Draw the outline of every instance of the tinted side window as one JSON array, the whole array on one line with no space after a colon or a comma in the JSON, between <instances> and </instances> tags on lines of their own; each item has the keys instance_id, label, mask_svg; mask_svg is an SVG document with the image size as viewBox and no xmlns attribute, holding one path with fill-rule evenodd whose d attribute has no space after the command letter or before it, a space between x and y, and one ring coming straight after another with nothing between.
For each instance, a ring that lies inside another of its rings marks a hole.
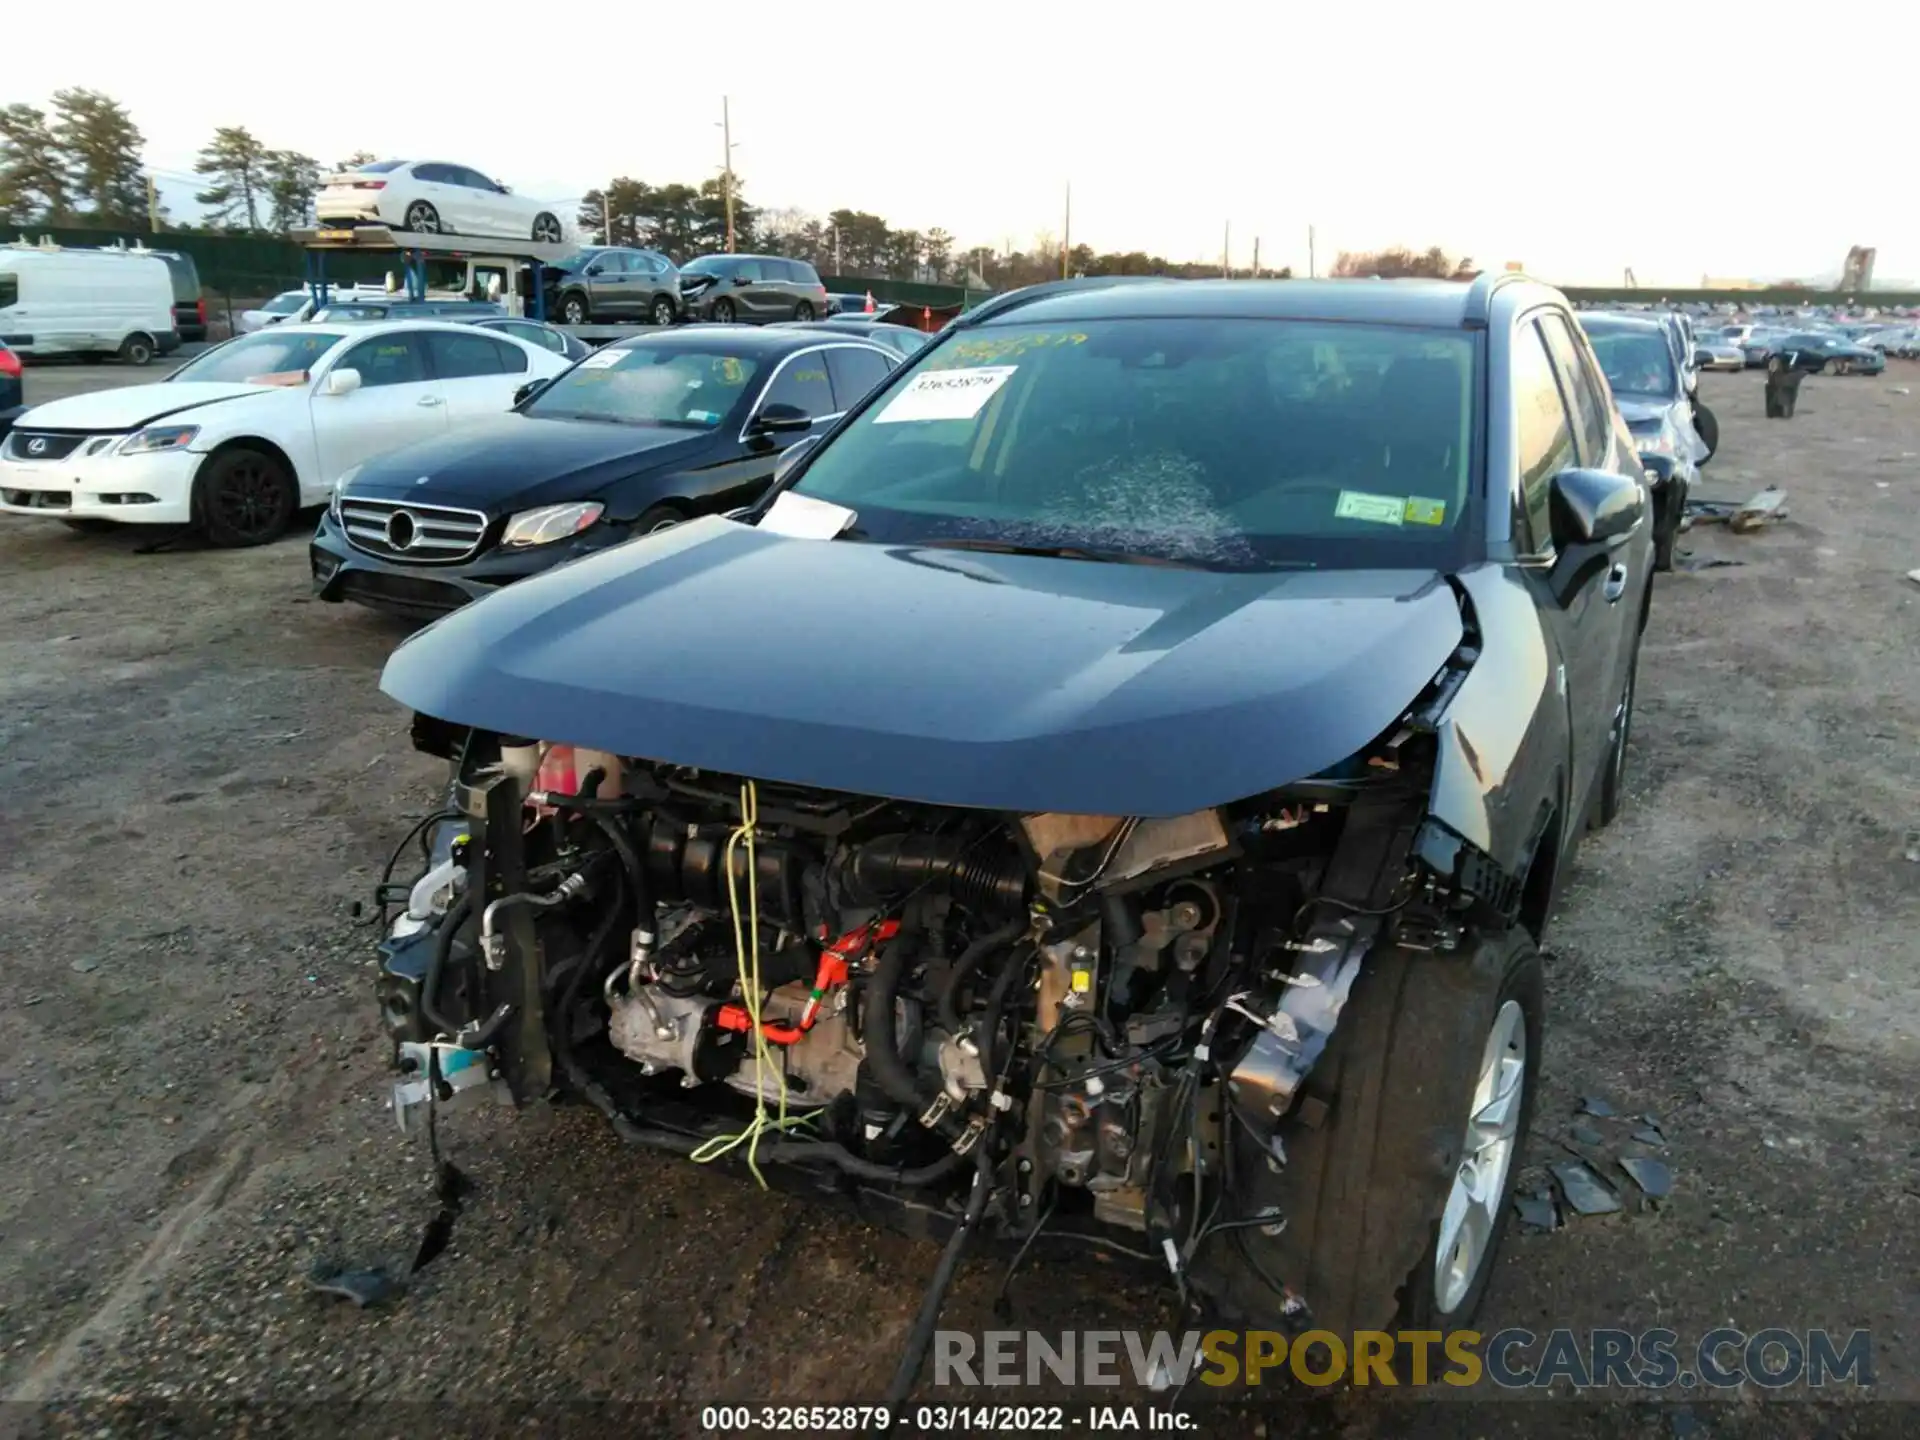
<instances>
[{"instance_id":1,"label":"tinted side window","mask_svg":"<svg viewBox=\"0 0 1920 1440\"><path fill-rule=\"evenodd\" d=\"M425 164L414 167L413 173L414 177L425 182L453 184L459 183L450 167L438 164Z\"/></svg>"},{"instance_id":2,"label":"tinted side window","mask_svg":"<svg viewBox=\"0 0 1920 1440\"><path fill-rule=\"evenodd\" d=\"M1604 467L1610 462L1610 439L1613 429L1611 408L1606 390L1599 383L1585 348L1576 340L1564 318L1556 314L1542 316L1539 323L1558 368L1574 413L1583 463Z\"/></svg>"},{"instance_id":3,"label":"tinted side window","mask_svg":"<svg viewBox=\"0 0 1920 1440\"><path fill-rule=\"evenodd\" d=\"M415 337L402 334L377 337L358 344L346 353L336 368L350 368L359 371L363 388L423 382L427 379L422 352Z\"/></svg>"},{"instance_id":4,"label":"tinted side window","mask_svg":"<svg viewBox=\"0 0 1920 1440\"><path fill-rule=\"evenodd\" d=\"M843 411L850 408L859 399L882 381L892 368L886 359L873 351L849 346L842 346L827 351L827 358L837 409Z\"/></svg>"},{"instance_id":5,"label":"tinted side window","mask_svg":"<svg viewBox=\"0 0 1920 1440\"><path fill-rule=\"evenodd\" d=\"M760 263L752 260L735 261L732 268L734 276L750 282L757 282L765 278Z\"/></svg>"},{"instance_id":6,"label":"tinted side window","mask_svg":"<svg viewBox=\"0 0 1920 1440\"><path fill-rule=\"evenodd\" d=\"M0 273L0 309L18 304L19 294L17 277L10 273Z\"/></svg>"},{"instance_id":7,"label":"tinted side window","mask_svg":"<svg viewBox=\"0 0 1920 1440\"><path fill-rule=\"evenodd\" d=\"M1534 323L1520 325L1513 334L1511 380L1518 421L1518 457L1529 552L1543 550L1550 542L1548 505L1549 483L1556 473L1575 464L1574 436L1544 341Z\"/></svg>"},{"instance_id":8,"label":"tinted side window","mask_svg":"<svg viewBox=\"0 0 1920 1440\"><path fill-rule=\"evenodd\" d=\"M503 373L503 353L508 347L480 333L452 334L434 332L425 337L438 378L448 380Z\"/></svg>"},{"instance_id":9,"label":"tinted side window","mask_svg":"<svg viewBox=\"0 0 1920 1440\"><path fill-rule=\"evenodd\" d=\"M789 261L788 266L793 281L814 287L820 284L818 274L810 263L799 261Z\"/></svg>"},{"instance_id":10,"label":"tinted side window","mask_svg":"<svg viewBox=\"0 0 1920 1440\"><path fill-rule=\"evenodd\" d=\"M495 188L492 182L476 171L462 167L455 167L454 172L457 182L469 188L488 190Z\"/></svg>"},{"instance_id":11,"label":"tinted side window","mask_svg":"<svg viewBox=\"0 0 1920 1440\"><path fill-rule=\"evenodd\" d=\"M804 413L814 418L835 413L837 408L826 365L826 354L820 350L801 354L789 360L772 382L762 401L762 406L775 403L794 405Z\"/></svg>"}]
</instances>

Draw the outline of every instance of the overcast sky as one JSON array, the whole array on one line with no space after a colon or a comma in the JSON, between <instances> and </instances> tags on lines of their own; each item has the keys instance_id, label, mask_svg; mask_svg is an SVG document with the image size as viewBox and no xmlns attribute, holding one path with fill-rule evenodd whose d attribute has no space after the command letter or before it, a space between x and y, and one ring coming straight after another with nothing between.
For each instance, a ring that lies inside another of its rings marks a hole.
<instances>
[{"instance_id":1,"label":"overcast sky","mask_svg":"<svg viewBox=\"0 0 1920 1440\"><path fill-rule=\"evenodd\" d=\"M1852 243L1878 245L1881 277L1920 277L1920 163L1910 113L1920 7L1877 0L1834 6L1763 7L1720 0L1616 0L1602 8L1484 0L1420 7L1219 0L1196 9L1027 3L824 3L482 7L436 11L344 0L317 8L176 0L165 6L119 5L77 45L72 10L33 2L9 7L5 101L40 103L61 86L92 85L126 103L147 137L147 158L182 211L196 151L222 123L330 163L355 150L469 163L525 193L567 204L611 176L697 181L720 168L722 93L730 97L737 172L757 205L868 209L900 227L948 229L963 247L1058 235L1069 181L1074 241L1188 259L1217 259L1230 222L1233 260L1306 268L1308 224L1316 226L1321 269L1339 249L1434 245L1566 283L1616 283L1629 265L1642 284L1698 284L1701 277L1832 275ZM1774 133L1764 122L1771 103L1786 117Z\"/></svg>"}]
</instances>

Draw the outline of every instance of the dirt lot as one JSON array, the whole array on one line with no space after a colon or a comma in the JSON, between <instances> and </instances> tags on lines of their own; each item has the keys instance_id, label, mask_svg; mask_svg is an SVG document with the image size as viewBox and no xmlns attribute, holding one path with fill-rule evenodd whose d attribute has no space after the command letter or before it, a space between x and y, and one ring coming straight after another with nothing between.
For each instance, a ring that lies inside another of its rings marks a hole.
<instances>
[{"instance_id":1,"label":"dirt lot","mask_svg":"<svg viewBox=\"0 0 1920 1440\"><path fill-rule=\"evenodd\" d=\"M648 1400L655 1431L692 1429L699 1405L721 1399L812 1401L880 1394L935 1258L930 1249L676 1161L624 1151L585 1113L463 1112L446 1125L449 1148L476 1183L447 1250L392 1309L359 1313L302 1287L315 1258L405 1263L433 1211L423 1153L394 1132L370 996L372 934L349 915L409 818L425 813L437 769L408 750L403 717L375 687L398 630L355 611L309 602L301 539L250 553L134 553L135 541L22 522L0 530L0 905L8 930L0 976L0 1393L14 1399L254 1400L335 1429L342 1415L315 1402ZM1626 816L1586 848L1549 938L1550 1032L1533 1166L1562 1157L1578 1096L1661 1117L1678 1183L1668 1205L1509 1240L1481 1325L1669 1327L1690 1341L1715 1326L1872 1329L1879 1396L1920 1400L1920 683L1920 436L1919 366L1897 364L1884 379L1809 379L1794 422L1764 422L1757 375L1706 378L1726 436L1710 488L1741 499L1764 482L1790 490L1791 518L1753 537L1703 527L1682 543L1738 564L1662 579L1648 638ZM1154 1289L1063 1258L1024 1272L1012 1324L1037 1329L1171 1324ZM1589 1418L1589 1433L1815 1433L1807 1412L1699 1390L1657 1419L1621 1404ZM1346 1434L1537 1432L1541 1407L1389 1409L1349 1394L1329 1421ZM965 1269L946 1323L988 1330L998 1267ZM1896 1406L1844 1412L1851 1433L1881 1428Z\"/></svg>"}]
</instances>

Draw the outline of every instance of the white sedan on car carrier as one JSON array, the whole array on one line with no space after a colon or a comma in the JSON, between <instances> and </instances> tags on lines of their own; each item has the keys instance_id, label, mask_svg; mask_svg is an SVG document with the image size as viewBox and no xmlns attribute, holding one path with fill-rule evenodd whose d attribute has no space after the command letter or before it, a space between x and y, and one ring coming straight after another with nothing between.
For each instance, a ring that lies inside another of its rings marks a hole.
<instances>
[{"instance_id":1,"label":"white sedan on car carrier","mask_svg":"<svg viewBox=\"0 0 1920 1440\"><path fill-rule=\"evenodd\" d=\"M445 433L456 424L505 412L521 386L569 368L565 357L512 336L450 323L407 321L339 326L282 324L210 349L158 383L91 393L36 406L22 415L0 448L0 512L64 521L80 529L111 522L192 525L222 548L262 544L284 533L300 509L325 503L336 478L377 455Z\"/></svg>"},{"instance_id":2,"label":"white sedan on car carrier","mask_svg":"<svg viewBox=\"0 0 1920 1440\"><path fill-rule=\"evenodd\" d=\"M382 160L328 176L316 197L315 212L319 224L375 224L410 233L488 236L557 244L565 240L565 228L555 207L544 201L515 196L508 187L470 167L437 161Z\"/></svg>"}]
</instances>

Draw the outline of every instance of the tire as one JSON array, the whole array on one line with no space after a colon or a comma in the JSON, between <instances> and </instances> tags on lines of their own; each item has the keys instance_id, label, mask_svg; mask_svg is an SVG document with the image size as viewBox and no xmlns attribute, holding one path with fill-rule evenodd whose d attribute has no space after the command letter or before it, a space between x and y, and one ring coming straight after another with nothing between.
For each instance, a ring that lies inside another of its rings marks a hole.
<instances>
[{"instance_id":1,"label":"tire","mask_svg":"<svg viewBox=\"0 0 1920 1440\"><path fill-rule=\"evenodd\" d=\"M1680 519L1685 507L1682 503L1659 506L1656 510L1656 529L1654 535L1654 553L1653 568L1655 572L1661 573L1673 571Z\"/></svg>"},{"instance_id":2,"label":"tire","mask_svg":"<svg viewBox=\"0 0 1920 1440\"><path fill-rule=\"evenodd\" d=\"M815 319L815 311L813 305L806 301L801 301L796 305L793 318L797 321L805 322Z\"/></svg>"},{"instance_id":3,"label":"tire","mask_svg":"<svg viewBox=\"0 0 1920 1440\"><path fill-rule=\"evenodd\" d=\"M632 535L637 538L671 528L684 522L687 517L679 507L669 503L661 503L650 507L639 516L632 526Z\"/></svg>"},{"instance_id":4,"label":"tire","mask_svg":"<svg viewBox=\"0 0 1920 1440\"><path fill-rule=\"evenodd\" d=\"M541 212L534 219L530 238L536 243L551 244L563 243L564 230L557 218L549 212Z\"/></svg>"},{"instance_id":5,"label":"tire","mask_svg":"<svg viewBox=\"0 0 1920 1440\"><path fill-rule=\"evenodd\" d=\"M1237 1234L1246 1265L1228 1272L1254 1324L1279 1323L1279 1302L1257 1272L1285 1280L1306 1300L1313 1326L1345 1335L1359 1329L1453 1329L1471 1324L1506 1225L1512 1190L1534 1107L1544 1013L1542 969L1531 936L1518 927L1482 936L1468 934L1453 954L1383 947L1364 964L1307 1089L1329 1103L1318 1126L1292 1126L1286 1165L1275 1176L1240 1126L1235 1126L1235 1172L1253 1173L1261 1194L1229 1196L1228 1205L1243 1215L1277 1203L1289 1219L1280 1236L1244 1228L1212 1242L1225 1245ZM1493 1204L1479 1215L1477 1261L1460 1280L1441 1281L1439 1252L1449 1199L1465 1167L1467 1135L1485 1060L1492 1054L1514 1083L1499 1153L1487 1156ZM1490 1046L1499 1024L1512 1043Z\"/></svg>"},{"instance_id":6,"label":"tire","mask_svg":"<svg viewBox=\"0 0 1920 1440\"><path fill-rule=\"evenodd\" d=\"M1593 815L1592 829L1604 828L1617 818L1623 805L1627 750L1631 740L1632 719L1637 693L1637 671L1641 640L1636 634L1628 663L1627 674L1610 733L1610 746Z\"/></svg>"},{"instance_id":7,"label":"tire","mask_svg":"<svg viewBox=\"0 0 1920 1440\"><path fill-rule=\"evenodd\" d=\"M1847 373L1847 362L1837 356L1824 361L1821 368L1821 373L1833 376L1839 376Z\"/></svg>"},{"instance_id":8,"label":"tire","mask_svg":"<svg viewBox=\"0 0 1920 1440\"><path fill-rule=\"evenodd\" d=\"M244 548L268 543L285 533L298 510L298 489L291 474L278 458L261 450L238 446L216 452L201 467L194 489L194 511L198 527L217 548Z\"/></svg>"},{"instance_id":9,"label":"tire","mask_svg":"<svg viewBox=\"0 0 1920 1440\"><path fill-rule=\"evenodd\" d=\"M414 201L409 204L404 213L402 229L406 233L417 233L432 234L445 233L436 209L430 202Z\"/></svg>"},{"instance_id":10,"label":"tire","mask_svg":"<svg viewBox=\"0 0 1920 1440\"><path fill-rule=\"evenodd\" d=\"M650 312L652 323L658 326L670 326L675 322L676 312L673 301L665 295L655 296Z\"/></svg>"},{"instance_id":11,"label":"tire","mask_svg":"<svg viewBox=\"0 0 1920 1440\"><path fill-rule=\"evenodd\" d=\"M1694 419L1696 429L1708 450L1708 456L1696 463L1703 464L1708 462L1717 452L1720 435L1717 418L1712 410L1703 403L1696 401L1694 407Z\"/></svg>"},{"instance_id":12,"label":"tire","mask_svg":"<svg viewBox=\"0 0 1920 1440\"><path fill-rule=\"evenodd\" d=\"M136 334L126 337L118 351L118 358L122 363L133 366L142 367L150 364L155 355L155 344L151 337L144 334Z\"/></svg>"},{"instance_id":13,"label":"tire","mask_svg":"<svg viewBox=\"0 0 1920 1440\"><path fill-rule=\"evenodd\" d=\"M591 322L591 306L585 294L574 292L563 297L560 303L560 316L562 323L574 325L583 325Z\"/></svg>"},{"instance_id":14,"label":"tire","mask_svg":"<svg viewBox=\"0 0 1920 1440\"><path fill-rule=\"evenodd\" d=\"M710 313L713 320L720 323L732 323L736 317L736 308L734 302L729 298L722 297L713 302Z\"/></svg>"}]
</instances>

